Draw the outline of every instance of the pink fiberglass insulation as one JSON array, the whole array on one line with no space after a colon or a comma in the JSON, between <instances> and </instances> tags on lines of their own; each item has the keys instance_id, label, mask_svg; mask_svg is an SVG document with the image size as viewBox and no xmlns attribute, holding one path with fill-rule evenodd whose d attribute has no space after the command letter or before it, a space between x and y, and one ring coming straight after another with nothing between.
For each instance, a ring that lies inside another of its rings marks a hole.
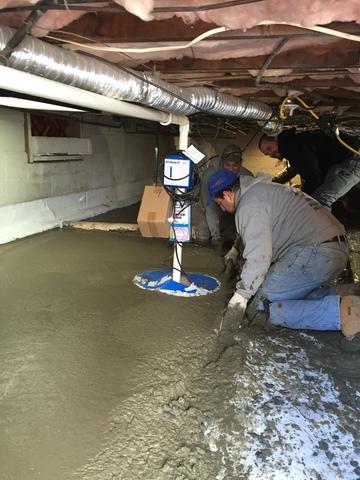
<instances>
[{"instance_id":1,"label":"pink fiberglass insulation","mask_svg":"<svg viewBox=\"0 0 360 480\"><path fill-rule=\"evenodd\" d=\"M235 29L248 29L264 21L297 23L307 26L322 25L337 21L355 21L360 23L360 4L359 0L306 0L265 0L260 2L201 12L185 13L177 13L176 15L182 18L188 23L193 23L198 19ZM154 7L169 6L194 6L220 2L217 0L179 0L154 0ZM151 2L131 1L131 3L141 4L141 14L142 18L151 14ZM153 15L156 19L169 18L175 13L162 13Z\"/></svg>"},{"instance_id":2,"label":"pink fiberglass insulation","mask_svg":"<svg viewBox=\"0 0 360 480\"><path fill-rule=\"evenodd\" d=\"M324 25L336 21L346 22L353 21L360 23L360 0L265 0L260 2L201 12L181 13L152 13L154 7L197 6L212 3L218 3L218 0L165 0L117 0L117 2L129 11L143 20L162 19L178 16L188 23L193 23L200 19L206 22L212 23L234 29L248 29L265 21L281 23L295 23L310 27L316 25ZM42 18L32 32L37 36L45 35L46 31L60 29L86 13L80 12L48 11ZM1 7L10 6L38 3L33 0L19 1L0 0ZM102 4L96 4L100 9Z\"/></svg>"},{"instance_id":3,"label":"pink fiberglass insulation","mask_svg":"<svg viewBox=\"0 0 360 480\"><path fill-rule=\"evenodd\" d=\"M33 5L37 3L39 1L37 0L1 0L0 3L0 7L2 8L11 7L24 6L29 5Z\"/></svg>"}]
</instances>

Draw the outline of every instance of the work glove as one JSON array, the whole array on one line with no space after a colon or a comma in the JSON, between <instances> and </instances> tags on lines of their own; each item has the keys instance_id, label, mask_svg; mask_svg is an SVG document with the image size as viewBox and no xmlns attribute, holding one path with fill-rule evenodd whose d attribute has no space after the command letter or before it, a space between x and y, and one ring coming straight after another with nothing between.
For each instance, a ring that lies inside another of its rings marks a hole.
<instances>
[{"instance_id":1,"label":"work glove","mask_svg":"<svg viewBox=\"0 0 360 480\"><path fill-rule=\"evenodd\" d=\"M228 303L223 316L222 323L220 330L233 330L239 328L244 317L248 301L248 300L236 292L235 292Z\"/></svg>"},{"instance_id":2,"label":"work glove","mask_svg":"<svg viewBox=\"0 0 360 480\"><path fill-rule=\"evenodd\" d=\"M216 252L220 255L223 255L223 242L221 238L219 237L212 237L211 239L211 243Z\"/></svg>"},{"instance_id":3,"label":"work glove","mask_svg":"<svg viewBox=\"0 0 360 480\"><path fill-rule=\"evenodd\" d=\"M236 247L234 246L233 246L224 257L224 267L222 273L223 278L224 278L226 282L231 280L235 277L238 272L239 268L239 253Z\"/></svg>"},{"instance_id":4,"label":"work glove","mask_svg":"<svg viewBox=\"0 0 360 480\"><path fill-rule=\"evenodd\" d=\"M225 265L229 263L230 261L234 266L238 261L239 253L236 247L234 245L227 253L224 257L224 261Z\"/></svg>"}]
</instances>

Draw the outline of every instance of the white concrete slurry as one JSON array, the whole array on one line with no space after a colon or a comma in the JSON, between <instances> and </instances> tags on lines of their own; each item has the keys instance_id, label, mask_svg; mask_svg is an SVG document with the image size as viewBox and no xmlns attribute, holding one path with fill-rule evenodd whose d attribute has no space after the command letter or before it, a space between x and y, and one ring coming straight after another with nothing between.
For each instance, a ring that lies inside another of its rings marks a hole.
<instances>
[{"instance_id":1,"label":"white concrete slurry","mask_svg":"<svg viewBox=\"0 0 360 480\"><path fill-rule=\"evenodd\" d=\"M231 468L222 468L217 476L217 480L227 479L230 472L236 479L236 474L244 475L247 480L300 480L317 479L336 480L340 479L355 480L360 478L360 472L356 467L360 465L359 436L359 410L343 403L339 391L328 374L313 368L305 351L289 340L278 338L266 338L247 342L247 352L242 370L232 378L236 388L235 396L228 401L233 407L234 416L238 419L239 431L223 432L217 424L209 425L206 434L211 450L216 451L221 450L223 463L232 464ZM321 349L321 344L307 333L301 336ZM269 353L269 343L274 350ZM358 389L354 395L360 395Z\"/></svg>"}]
</instances>

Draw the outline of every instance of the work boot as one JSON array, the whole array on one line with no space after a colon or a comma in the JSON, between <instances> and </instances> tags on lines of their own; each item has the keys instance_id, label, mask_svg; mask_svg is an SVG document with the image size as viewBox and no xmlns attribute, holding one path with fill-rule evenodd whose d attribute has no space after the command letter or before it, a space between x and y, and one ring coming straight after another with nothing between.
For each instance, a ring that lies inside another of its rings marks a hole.
<instances>
[{"instance_id":1,"label":"work boot","mask_svg":"<svg viewBox=\"0 0 360 480\"><path fill-rule=\"evenodd\" d=\"M360 296L345 296L341 298L340 308L341 330L344 335L345 339L342 343L342 347L347 351L355 352L360 350Z\"/></svg>"}]
</instances>

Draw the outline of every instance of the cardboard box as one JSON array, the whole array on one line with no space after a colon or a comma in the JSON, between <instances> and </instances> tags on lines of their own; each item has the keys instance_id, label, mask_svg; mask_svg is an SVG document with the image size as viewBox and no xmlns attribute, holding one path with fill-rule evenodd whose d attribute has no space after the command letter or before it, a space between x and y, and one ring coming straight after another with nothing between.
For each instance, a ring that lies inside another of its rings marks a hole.
<instances>
[{"instance_id":1,"label":"cardboard box","mask_svg":"<svg viewBox=\"0 0 360 480\"><path fill-rule=\"evenodd\" d=\"M166 192L164 188L160 186L145 186L145 187L137 220L142 237L152 237L169 238L169 226L168 219L172 214L172 200Z\"/></svg>"}]
</instances>

